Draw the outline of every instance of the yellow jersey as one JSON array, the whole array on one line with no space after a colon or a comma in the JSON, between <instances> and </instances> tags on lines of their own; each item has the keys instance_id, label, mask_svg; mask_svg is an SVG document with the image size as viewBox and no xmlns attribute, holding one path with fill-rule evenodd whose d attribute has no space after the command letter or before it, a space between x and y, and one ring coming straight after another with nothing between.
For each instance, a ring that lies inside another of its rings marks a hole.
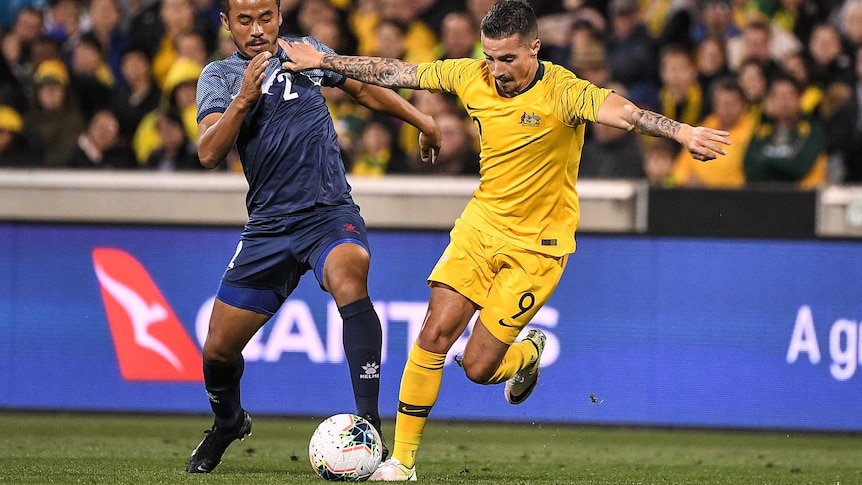
<instances>
[{"instance_id":1,"label":"yellow jersey","mask_svg":"<svg viewBox=\"0 0 862 485\"><path fill-rule=\"evenodd\" d=\"M726 148L726 155L718 159L707 162L695 160L685 148L681 149L675 160L672 172L674 183L678 185L686 185L693 179L706 188L723 189L733 189L742 188L745 184L744 159L747 147L758 124L751 114L746 113L730 128L728 138L730 146ZM714 115L709 115L701 122L701 126L717 129L722 129L720 120Z\"/></svg>"},{"instance_id":2,"label":"yellow jersey","mask_svg":"<svg viewBox=\"0 0 862 485\"><path fill-rule=\"evenodd\" d=\"M511 98L501 97L497 91L494 79L484 60L452 59L418 64L418 80L420 89L449 92L458 95L480 136L480 185L460 216L463 221L482 231L500 238L517 246L552 256L561 256L575 251L575 235L580 215L576 184L584 137L584 122L595 122L599 108L612 90L597 87L560 66L541 61L536 79L527 90Z\"/></svg>"}]
</instances>

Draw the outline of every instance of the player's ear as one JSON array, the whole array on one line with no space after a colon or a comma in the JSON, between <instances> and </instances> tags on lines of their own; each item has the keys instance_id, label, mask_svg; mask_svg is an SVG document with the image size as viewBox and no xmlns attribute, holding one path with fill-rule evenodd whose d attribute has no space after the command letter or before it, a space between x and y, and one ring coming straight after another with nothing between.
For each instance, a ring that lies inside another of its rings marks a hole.
<instances>
[{"instance_id":1,"label":"player's ear","mask_svg":"<svg viewBox=\"0 0 862 485\"><path fill-rule=\"evenodd\" d=\"M219 17L220 15L220 20L222 24L223 28L224 28L228 31L231 31L227 15L223 12L220 12Z\"/></svg>"},{"instance_id":2,"label":"player's ear","mask_svg":"<svg viewBox=\"0 0 862 485\"><path fill-rule=\"evenodd\" d=\"M533 42L531 46L531 55L533 56L537 56L540 49L541 43L541 42L538 38L533 41Z\"/></svg>"}]
</instances>

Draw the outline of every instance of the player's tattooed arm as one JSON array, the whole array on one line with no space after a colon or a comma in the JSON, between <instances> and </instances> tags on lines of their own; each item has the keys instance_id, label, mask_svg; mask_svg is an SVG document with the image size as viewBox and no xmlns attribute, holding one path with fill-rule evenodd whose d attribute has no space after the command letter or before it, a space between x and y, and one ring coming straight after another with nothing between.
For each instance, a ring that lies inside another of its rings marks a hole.
<instances>
[{"instance_id":1,"label":"player's tattooed arm","mask_svg":"<svg viewBox=\"0 0 862 485\"><path fill-rule=\"evenodd\" d=\"M397 59L365 56L344 56L324 55L320 61L321 68L341 73L349 77L363 82L391 88L418 88L417 65L405 62Z\"/></svg>"},{"instance_id":2,"label":"player's tattooed arm","mask_svg":"<svg viewBox=\"0 0 862 485\"><path fill-rule=\"evenodd\" d=\"M727 151L720 145L731 145L728 138L729 132L700 126L694 127L667 117L658 113L637 107L634 103L614 93L610 93L597 111L596 121L602 124L646 135L669 138L674 140L683 146L695 159L703 161L715 159L717 155L725 155Z\"/></svg>"},{"instance_id":3,"label":"player's tattooed arm","mask_svg":"<svg viewBox=\"0 0 862 485\"><path fill-rule=\"evenodd\" d=\"M679 131L682 125L681 123L655 112L643 109L638 109L633 115L632 119L633 123L634 131L641 134L664 137L674 139Z\"/></svg>"},{"instance_id":4,"label":"player's tattooed arm","mask_svg":"<svg viewBox=\"0 0 862 485\"><path fill-rule=\"evenodd\" d=\"M719 145L729 145L728 132L702 127L694 127L677 121L660 114L651 111L637 108L632 115L632 123L634 131L642 134L665 137L675 140L688 150L692 157L698 160L705 161L715 159L717 155L726 155L726 150Z\"/></svg>"},{"instance_id":5,"label":"player's tattooed arm","mask_svg":"<svg viewBox=\"0 0 862 485\"><path fill-rule=\"evenodd\" d=\"M284 39L279 39L279 44L288 57L281 62L283 67L297 72L306 70L319 68L339 73L364 83L390 88L408 88L415 89L419 88L418 79L418 66L397 59L365 56L341 56L324 53L319 51L308 42L288 42Z\"/></svg>"}]
</instances>

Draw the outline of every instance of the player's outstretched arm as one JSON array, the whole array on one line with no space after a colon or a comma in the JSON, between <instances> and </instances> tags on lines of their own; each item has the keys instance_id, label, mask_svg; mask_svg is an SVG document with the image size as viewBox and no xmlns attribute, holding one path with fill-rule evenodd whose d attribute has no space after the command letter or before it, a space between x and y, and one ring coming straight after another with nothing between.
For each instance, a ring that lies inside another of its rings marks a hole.
<instances>
[{"instance_id":1,"label":"player's outstretched arm","mask_svg":"<svg viewBox=\"0 0 862 485\"><path fill-rule=\"evenodd\" d=\"M362 83L355 80L349 79L340 87L358 102L367 108L396 117L418 128L420 132L419 142L420 146L420 156L422 161L434 163L441 145L442 135L437 127L433 117L420 111L396 92L390 89Z\"/></svg>"},{"instance_id":2,"label":"player's outstretched arm","mask_svg":"<svg viewBox=\"0 0 862 485\"><path fill-rule=\"evenodd\" d=\"M288 43L280 40L280 44L290 59L282 63L283 67L295 71L319 68L339 73L362 82L390 88L401 88L418 89L417 65L396 59L364 56L344 56L327 54L316 50L313 46L307 43Z\"/></svg>"},{"instance_id":3,"label":"player's outstretched arm","mask_svg":"<svg viewBox=\"0 0 862 485\"><path fill-rule=\"evenodd\" d=\"M420 132L420 155L423 162L434 162L441 146L441 135L432 117L421 112L395 92L388 88L402 87L407 88L418 88L416 77L416 65L405 63L396 59L392 59L330 55L319 51L309 42L289 43L279 38L279 44L290 59L282 63L283 68L295 71L321 68L343 74L351 78L340 87L361 104L373 110L382 112L396 117L418 128ZM404 70L404 75L396 74Z\"/></svg>"},{"instance_id":4,"label":"player's outstretched arm","mask_svg":"<svg viewBox=\"0 0 862 485\"><path fill-rule=\"evenodd\" d=\"M643 134L673 139L684 146L695 159L702 161L714 160L719 155L726 155L726 151L720 145L730 145L728 138L729 132L702 127L693 127L687 124L676 121L661 114L637 107L634 103L612 92L599 109L597 119L599 123Z\"/></svg>"}]
</instances>

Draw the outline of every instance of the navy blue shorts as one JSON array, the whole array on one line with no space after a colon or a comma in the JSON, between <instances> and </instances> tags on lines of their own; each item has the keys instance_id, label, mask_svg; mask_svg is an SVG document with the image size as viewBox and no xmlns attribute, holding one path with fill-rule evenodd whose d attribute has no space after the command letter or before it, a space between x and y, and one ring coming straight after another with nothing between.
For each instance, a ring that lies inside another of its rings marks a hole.
<instances>
[{"instance_id":1,"label":"navy blue shorts","mask_svg":"<svg viewBox=\"0 0 862 485\"><path fill-rule=\"evenodd\" d=\"M242 234L235 253L222 277L222 285L218 293L219 298L229 304L271 315L295 289L301 276L312 269L319 284L323 288L323 265L329 252L338 245L344 243L354 243L363 246L370 254L365 223L360 215L358 206L352 205L319 206L312 209L291 214L280 220L257 224L248 223ZM268 302L250 306L249 299L259 301L259 297L246 297L239 295L239 289L272 290L278 299L277 303L264 296Z\"/></svg>"}]
</instances>

